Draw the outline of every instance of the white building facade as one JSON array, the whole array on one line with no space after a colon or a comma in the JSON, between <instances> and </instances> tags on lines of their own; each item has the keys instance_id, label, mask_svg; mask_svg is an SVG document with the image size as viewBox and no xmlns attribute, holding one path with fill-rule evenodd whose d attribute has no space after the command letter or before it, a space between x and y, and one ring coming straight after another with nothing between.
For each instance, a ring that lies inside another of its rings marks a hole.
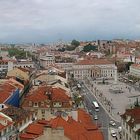
<instances>
[{"instance_id":1,"label":"white building facade","mask_svg":"<svg viewBox=\"0 0 140 140\"><path fill-rule=\"evenodd\" d=\"M135 109L130 109L126 110L126 111L122 116L121 114L121 118L122 134L122 139L125 140L140 140L140 108L133 108Z\"/></svg>"},{"instance_id":2,"label":"white building facade","mask_svg":"<svg viewBox=\"0 0 140 140\"><path fill-rule=\"evenodd\" d=\"M132 64L130 67L130 75L135 76L139 78L140 78L140 64Z\"/></svg>"},{"instance_id":3,"label":"white building facade","mask_svg":"<svg viewBox=\"0 0 140 140\"><path fill-rule=\"evenodd\" d=\"M41 67L46 68L51 65L54 65L55 63L55 56L52 54L46 53L45 55L41 56L40 55L39 62L40 60L40 65Z\"/></svg>"},{"instance_id":4,"label":"white building facade","mask_svg":"<svg viewBox=\"0 0 140 140\"><path fill-rule=\"evenodd\" d=\"M75 79L83 79L87 77L88 78L102 78L113 79L117 80L117 68L114 64L109 61L105 59L93 59L91 60L82 60L80 61L74 65L73 64L72 72Z\"/></svg>"}]
</instances>

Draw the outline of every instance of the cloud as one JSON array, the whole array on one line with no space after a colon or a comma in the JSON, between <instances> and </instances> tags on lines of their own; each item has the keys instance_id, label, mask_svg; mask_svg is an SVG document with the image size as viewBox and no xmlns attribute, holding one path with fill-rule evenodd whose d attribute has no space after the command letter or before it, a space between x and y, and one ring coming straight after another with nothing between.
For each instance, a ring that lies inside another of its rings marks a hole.
<instances>
[{"instance_id":1,"label":"cloud","mask_svg":"<svg viewBox=\"0 0 140 140\"><path fill-rule=\"evenodd\" d=\"M71 0L73 1L67 0L0 0L0 31L1 29L0 40L2 42L13 42L11 41L18 42L44 42L55 41L61 38L63 39L70 40L74 38L83 39L88 40L96 38L115 38L120 35L120 36L125 38L130 37L128 34L131 33L131 37L136 38L134 37L139 37L140 30L138 30L138 26L140 22L140 13L139 15L140 1L138 0L133 1L131 0Z\"/></svg>"}]
</instances>

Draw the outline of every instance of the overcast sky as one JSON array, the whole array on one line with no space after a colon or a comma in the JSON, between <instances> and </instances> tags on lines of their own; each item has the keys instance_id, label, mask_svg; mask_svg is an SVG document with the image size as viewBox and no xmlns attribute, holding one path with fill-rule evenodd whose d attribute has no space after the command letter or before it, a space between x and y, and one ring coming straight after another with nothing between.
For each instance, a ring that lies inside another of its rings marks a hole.
<instances>
[{"instance_id":1,"label":"overcast sky","mask_svg":"<svg viewBox=\"0 0 140 140\"><path fill-rule=\"evenodd\" d=\"M81 40L109 39L115 38L119 38L140 39L140 0L0 0L0 42L7 42L12 43L34 42L43 43L57 41L60 39L65 40L70 40L74 39Z\"/></svg>"}]
</instances>

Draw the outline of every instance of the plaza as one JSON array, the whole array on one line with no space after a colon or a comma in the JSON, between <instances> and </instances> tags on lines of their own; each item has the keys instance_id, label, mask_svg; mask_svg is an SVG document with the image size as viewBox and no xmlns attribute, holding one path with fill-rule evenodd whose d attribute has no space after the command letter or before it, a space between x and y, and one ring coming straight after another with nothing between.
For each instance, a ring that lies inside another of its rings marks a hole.
<instances>
[{"instance_id":1,"label":"plaza","mask_svg":"<svg viewBox=\"0 0 140 140\"><path fill-rule=\"evenodd\" d=\"M87 79L86 82L86 84L90 89L94 95L98 100L104 107L108 112L116 121L120 122L121 118L120 117L121 114L125 112L125 109L130 108L132 108L136 102L137 98L140 98L140 92L131 86L119 81L116 82L112 80L106 80L105 84L104 82L103 84L102 80L97 80Z\"/></svg>"}]
</instances>

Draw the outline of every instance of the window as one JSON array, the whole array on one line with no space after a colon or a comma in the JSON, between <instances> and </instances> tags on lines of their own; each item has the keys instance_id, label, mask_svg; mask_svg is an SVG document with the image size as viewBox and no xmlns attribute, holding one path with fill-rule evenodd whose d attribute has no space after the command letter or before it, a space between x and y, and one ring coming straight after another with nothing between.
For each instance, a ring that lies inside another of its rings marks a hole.
<instances>
[{"instance_id":1,"label":"window","mask_svg":"<svg viewBox=\"0 0 140 140\"><path fill-rule=\"evenodd\" d=\"M45 114L45 110L43 109L41 110L42 114Z\"/></svg>"},{"instance_id":2,"label":"window","mask_svg":"<svg viewBox=\"0 0 140 140\"><path fill-rule=\"evenodd\" d=\"M41 102L41 106L44 106L44 102Z\"/></svg>"},{"instance_id":3,"label":"window","mask_svg":"<svg viewBox=\"0 0 140 140\"><path fill-rule=\"evenodd\" d=\"M128 131L128 124L126 122L126 128Z\"/></svg>"},{"instance_id":4,"label":"window","mask_svg":"<svg viewBox=\"0 0 140 140\"><path fill-rule=\"evenodd\" d=\"M36 101L34 104L34 107L38 107L38 103Z\"/></svg>"},{"instance_id":5,"label":"window","mask_svg":"<svg viewBox=\"0 0 140 140\"><path fill-rule=\"evenodd\" d=\"M31 108L32 104L32 101L29 101L29 105Z\"/></svg>"},{"instance_id":6,"label":"window","mask_svg":"<svg viewBox=\"0 0 140 140\"><path fill-rule=\"evenodd\" d=\"M130 135L131 133L131 127L129 127Z\"/></svg>"}]
</instances>

